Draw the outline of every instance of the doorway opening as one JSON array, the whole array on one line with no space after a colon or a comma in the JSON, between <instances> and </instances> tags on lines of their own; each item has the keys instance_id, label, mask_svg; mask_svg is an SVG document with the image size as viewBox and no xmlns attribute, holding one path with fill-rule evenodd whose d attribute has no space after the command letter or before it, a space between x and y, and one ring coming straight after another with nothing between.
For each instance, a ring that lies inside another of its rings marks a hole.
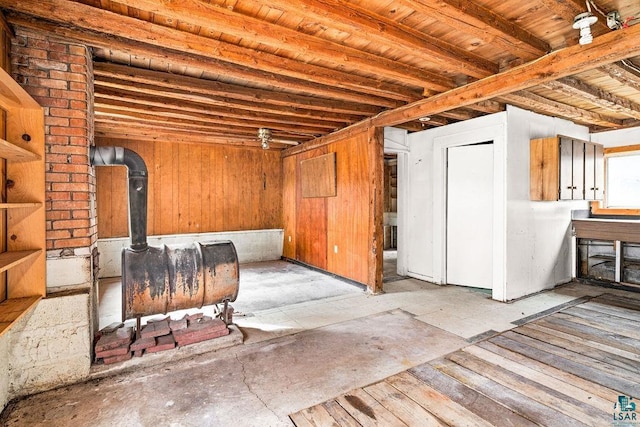
<instances>
[{"instance_id":1,"label":"doorway opening","mask_svg":"<svg viewBox=\"0 0 640 427\"><path fill-rule=\"evenodd\" d=\"M383 222L384 231L383 282L389 282L406 278L398 273L398 182L398 154L385 153L384 158L384 224Z\"/></svg>"}]
</instances>

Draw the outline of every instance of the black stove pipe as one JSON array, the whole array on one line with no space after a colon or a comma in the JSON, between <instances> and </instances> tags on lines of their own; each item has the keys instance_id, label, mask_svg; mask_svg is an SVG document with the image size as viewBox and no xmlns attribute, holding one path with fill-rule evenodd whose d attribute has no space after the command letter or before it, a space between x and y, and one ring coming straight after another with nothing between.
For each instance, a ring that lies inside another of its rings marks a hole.
<instances>
[{"instance_id":1,"label":"black stove pipe","mask_svg":"<svg viewBox=\"0 0 640 427\"><path fill-rule=\"evenodd\" d=\"M133 151L123 147L107 146L96 147L90 146L90 162L92 166L110 165L125 165L128 170L129 225L131 241L131 250L138 252L146 250L148 246L146 233L147 223L147 204L148 182L148 174L145 162L138 154Z\"/></svg>"}]
</instances>

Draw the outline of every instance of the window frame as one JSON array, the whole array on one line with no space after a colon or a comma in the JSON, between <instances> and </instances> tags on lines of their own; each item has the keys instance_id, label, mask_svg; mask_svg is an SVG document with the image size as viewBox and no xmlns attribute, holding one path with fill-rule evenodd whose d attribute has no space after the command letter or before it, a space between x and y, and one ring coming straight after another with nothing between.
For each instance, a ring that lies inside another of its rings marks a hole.
<instances>
[{"instance_id":1,"label":"window frame","mask_svg":"<svg viewBox=\"0 0 640 427\"><path fill-rule=\"evenodd\" d=\"M623 155L627 155L633 152L637 152L640 156L640 144L616 147L604 148L605 170L605 201L597 201L591 202L591 212L595 215L609 215L632 216L640 216L640 208L612 208L606 207L607 185L606 178L607 180L607 174L606 170L608 157Z\"/></svg>"}]
</instances>

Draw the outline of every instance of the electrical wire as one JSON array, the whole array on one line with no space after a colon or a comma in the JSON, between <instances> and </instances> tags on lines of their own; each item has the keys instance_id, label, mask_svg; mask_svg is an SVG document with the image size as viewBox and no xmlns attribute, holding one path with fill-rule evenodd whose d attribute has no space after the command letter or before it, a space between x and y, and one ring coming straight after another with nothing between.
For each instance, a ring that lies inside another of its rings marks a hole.
<instances>
[{"instance_id":1,"label":"electrical wire","mask_svg":"<svg viewBox=\"0 0 640 427\"><path fill-rule=\"evenodd\" d=\"M638 73L640 73L640 67L639 67L630 61L625 59L624 59L620 61L622 62L621 63L627 67L637 72Z\"/></svg>"}]
</instances>

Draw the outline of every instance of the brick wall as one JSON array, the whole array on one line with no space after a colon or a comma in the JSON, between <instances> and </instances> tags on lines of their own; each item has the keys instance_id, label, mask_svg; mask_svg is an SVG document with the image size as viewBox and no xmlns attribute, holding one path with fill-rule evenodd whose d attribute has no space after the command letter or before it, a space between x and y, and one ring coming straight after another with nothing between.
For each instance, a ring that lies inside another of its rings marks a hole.
<instances>
[{"instance_id":1,"label":"brick wall","mask_svg":"<svg viewBox=\"0 0 640 427\"><path fill-rule=\"evenodd\" d=\"M85 255L88 249L94 246L97 238L95 215L95 177L88 161L88 148L93 142L93 112L92 58L86 46L53 38L49 35L28 30L16 28L16 34L12 42L11 57L13 77L45 108L46 160L46 229L47 251L59 251L59 256L74 255Z\"/></svg>"}]
</instances>

